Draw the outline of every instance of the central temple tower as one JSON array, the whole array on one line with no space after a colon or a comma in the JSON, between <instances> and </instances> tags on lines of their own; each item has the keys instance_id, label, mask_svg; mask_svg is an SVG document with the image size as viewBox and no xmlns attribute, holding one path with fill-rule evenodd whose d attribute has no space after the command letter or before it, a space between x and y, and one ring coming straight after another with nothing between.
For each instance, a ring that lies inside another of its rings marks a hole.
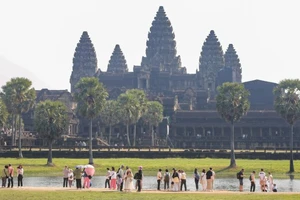
<instances>
[{"instance_id":1,"label":"central temple tower","mask_svg":"<svg viewBox=\"0 0 300 200\"><path fill-rule=\"evenodd\" d=\"M146 71L150 71L154 68L159 68L159 71L171 72L176 73L181 73L185 71L181 66L181 60L180 56L176 56L177 54L175 36L171 23L166 14L163 7L160 6L152 25L148 34L148 39L147 43L146 56L142 58L141 68Z\"/></svg>"}]
</instances>

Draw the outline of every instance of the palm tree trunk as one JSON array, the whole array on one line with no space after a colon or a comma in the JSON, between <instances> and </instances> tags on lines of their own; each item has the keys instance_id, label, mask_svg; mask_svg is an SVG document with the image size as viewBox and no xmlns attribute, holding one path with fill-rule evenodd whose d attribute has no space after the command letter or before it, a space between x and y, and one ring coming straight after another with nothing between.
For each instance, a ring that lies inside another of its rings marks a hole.
<instances>
[{"instance_id":1,"label":"palm tree trunk","mask_svg":"<svg viewBox=\"0 0 300 200\"><path fill-rule=\"evenodd\" d=\"M17 115L14 115L14 129L13 136L14 140L13 145L16 146L16 142L17 128Z\"/></svg>"},{"instance_id":2,"label":"palm tree trunk","mask_svg":"<svg viewBox=\"0 0 300 200\"><path fill-rule=\"evenodd\" d=\"M234 168L232 167L236 167L235 155L234 150L234 124L232 121L231 126L231 152L230 156L231 154L230 167Z\"/></svg>"},{"instance_id":3,"label":"palm tree trunk","mask_svg":"<svg viewBox=\"0 0 300 200\"><path fill-rule=\"evenodd\" d=\"M108 141L109 145L111 145L111 141L112 127L110 123L109 128L109 137Z\"/></svg>"},{"instance_id":4,"label":"palm tree trunk","mask_svg":"<svg viewBox=\"0 0 300 200\"><path fill-rule=\"evenodd\" d=\"M92 118L90 121L89 136L89 164L93 165L94 163L93 164L93 159L92 144Z\"/></svg>"},{"instance_id":5,"label":"palm tree trunk","mask_svg":"<svg viewBox=\"0 0 300 200\"><path fill-rule=\"evenodd\" d=\"M136 124L134 124L134 137L133 146L136 146Z\"/></svg>"},{"instance_id":6,"label":"palm tree trunk","mask_svg":"<svg viewBox=\"0 0 300 200\"><path fill-rule=\"evenodd\" d=\"M154 134L153 127L154 126L150 125L151 134L152 140L152 146L154 146Z\"/></svg>"},{"instance_id":7,"label":"palm tree trunk","mask_svg":"<svg viewBox=\"0 0 300 200\"><path fill-rule=\"evenodd\" d=\"M129 134L129 126L127 123L126 127L126 131L127 137L128 146L131 146Z\"/></svg>"},{"instance_id":8,"label":"palm tree trunk","mask_svg":"<svg viewBox=\"0 0 300 200\"><path fill-rule=\"evenodd\" d=\"M293 155L293 133L294 125L292 124L290 128L291 128L290 139L290 171L289 171L290 173L294 172L294 168Z\"/></svg>"},{"instance_id":9,"label":"palm tree trunk","mask_svg":"<svg viewBox=\"0 0 300 200\"><path fill-rule=\"evenodd\" d=\"M14 146L14 127L15 129L14 125L15 121L14 120L14 115L12 115L12 124L11 137L11 146Z\"/></svg>"},{"instance_id":10,"label":"palm tree trunk","mask_svg":"<svg viewBox=\"0 0 300 200\"><path fill-rule=\"evenodd\" d=\"M49 147L48 156L47 165L53 165L52 160L52 147L53 141L49 141Z\"/></svg>"},{"instance_id":11,"label":"palm tree trunk","mask_svg":"<svg viewBox=\"0 0 300 200\"><path fill-rule=\"evenodd\" d=\"M19 158L23 158L22 152L21 141L21 118L22 120L21 115L20 113L19 118L19 138L18 142L19 154Z\"/></svg>"}]
</instances>

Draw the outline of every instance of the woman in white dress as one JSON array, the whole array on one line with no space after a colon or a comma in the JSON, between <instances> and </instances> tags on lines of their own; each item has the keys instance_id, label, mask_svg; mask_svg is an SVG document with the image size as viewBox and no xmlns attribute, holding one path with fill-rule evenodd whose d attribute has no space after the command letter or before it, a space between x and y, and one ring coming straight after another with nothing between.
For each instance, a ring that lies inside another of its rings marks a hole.
<instances>
[{"instance_id":1,"label":"woman in white dress","mask_svg":"<svg viewBox=\"0 0 300 200\"><path fill-rule=\"evenodd\" d=\"M206 191L207 186L206 173L205 169L203 169L201 174L200 177L200 182L202 186L203 191Z\"/></svg>"},{"instance_id":2,"label":"woman in white dress","mask_svg":"<svg viewBox=\"0 0 300 200\"><path fill-rule=\"evenodd\" d=\"M127 192L128 192L134 189L133 179L133 175L131 170L130 168L126 170L124 180L125 178L125 184L124 191Z\"/></svg>"}]
</instances>

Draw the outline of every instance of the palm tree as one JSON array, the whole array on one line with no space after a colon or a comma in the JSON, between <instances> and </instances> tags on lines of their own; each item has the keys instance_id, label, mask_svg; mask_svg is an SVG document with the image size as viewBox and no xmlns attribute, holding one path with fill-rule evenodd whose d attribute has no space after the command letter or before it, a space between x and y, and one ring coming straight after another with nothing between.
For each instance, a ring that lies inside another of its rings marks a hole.
<instances>
[{"instance_id":1,"label":"palm tree","mask_svg":"<svg viewBox=\"0 0 300 200\"><path fill-rule=\"evenodd\" d=\"M108 93L98 79L94 77L85 77L80 79L80 81L76 84L75 88L76 90L75 94L75 98L78 104L77 103L77 108L78 112L81 116L90 120L89 133L89 164L93 164L92 143L92 127L93 119L97 117L100 113L102 109L105 104L106 98L108 97Z\"/></svg>"},{"instance_id":2,"label":"palm tree","mask_svg":"<svg viewBox=\"0 0 300 200\"><path fill-rule=\"evenodd\" d=\"M131 145L129 133L129 127L132 123L133 124L137 123L139 114L138 112L138 108L137 107L139 103L135 95L134 95L130 93L124 93L120 95L119 96L117 100L117 101L120 108L121 123L122 121L126 126L127 142L130 147Z\"/></svg>"},{"instance_id":3,"label":"palm tree","mask_svg":"<svg viewBox=\"0 0 300 200\"><path fill-rule=\"evenodd\" d=\"M234 150L234 123L240 120L242 116L246 114L250 107L250 103L248 99L249 93L244 87L244 85L240 83L231 83L227 82L217 88L218 92L216 99L217 103L216 106L217 110L223 119L231 125L231 154L230 167L236 167L235 155Z\"/></svg>"},{"instance_id":4,"label":"palm tree","mask_svg":"<svg viewBox=\"0 0 300 200\"><path fill-rule=\"evenodd\" d=\"M16 115L20 116L18 121L19 125L19 139L18 143L19 153L19 158L23 158L21 146L21 132L22 114L27 112L31 109L33 108L35 102L36 94L35 89L30 86L32 86L32 82L28 79L26 78L21 77L17 78L13 78L9 81L3 86L2 87L3 92L2 93L2 97L9 111L13 115L13 119Z\"/></svg>"},{"instance_id":5,"label":"palm tree","mask_svg":"<svg viewBox=\"0 0 300 200\"><path fill-rule=\"evenodd\" d=\"M161 121L162 123L163 117L163 108L162 104L156 101L150 101L148 102L147 103L147 110L142 117L145 122L149 124L151 132L152 140L152 146L156 145L155 144L154 139L154 135L153 126L158 126Z\"/></svg>"},{"instance_id":6,"label":"palm tree","mask_svg":"<svg viewBox=\"0 0 300 200\"><path fill-rule=\"evenodd\" d=\"M136 107L136 112L134 113L138 114L134 117L136 117L136 122L134 124L134 135L133 146L137 145L136 144L136 124L146 111L147 107L147 100L146 95L144 91L139 89L130 89L132 90L127 90L126 93L129 94L133 95L137 100L138 103L136 104L135 109Z\"/></svg>"},{"instance_id":7,"label":"palm tree","mask_svg":"<svg viewBox=\"0 0 300 200\"><path fill-rule=\"evenodd\" d=\"M54 141L59 138L63 134L67 134L68 130L69 121L68 120L67 108L64 103L63 103L59 101L54 101L46 100L46 101L38 103L38 104L35 110L34 117L35 127L37 132L48 142L49 146L49 150L48 154L47 165L53 165L52 160L52 146Z\"/></svg>"},{"instance_id":8,"label":"palm tree","mask_svg":"<svg viewBox=\"0 0 300 200\"><path fill-rule=\"evenodd\" d=\"M118 102L115 100L109 100L108 102L107 100L103 108L100 113L101 119L101 121L105 124L109 126L109 135L108 140L109 146L110 144L111 138L112 126L119 123L120 116L119 113Z\"/></svg>"},{"instance_id":9,"label":"palm tree","mask_svg":"<svg viewBox=\"0 0 300 200\"><path fill-rule=\"evenodd\" d=\"M290 125L290 168L289 172L291 173L294 172L293 151L293 131L295 122L299 120L300 118L300 80L298 79L287 79L280 81L280 83L273 90L275 97L274 105L275 109L280 116Z\"/></svg>"}]
</instances>

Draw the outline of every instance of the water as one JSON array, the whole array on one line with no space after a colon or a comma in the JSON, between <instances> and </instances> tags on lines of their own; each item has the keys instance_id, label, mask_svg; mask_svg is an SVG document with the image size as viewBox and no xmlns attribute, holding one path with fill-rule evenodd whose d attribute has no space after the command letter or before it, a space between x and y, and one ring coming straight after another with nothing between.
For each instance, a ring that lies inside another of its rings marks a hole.
<instances>
[{"instance_id":1,"label":"water","mask_svg":"<svg viewBox=\"0 0 300 200\"><path fill-rule=\"evenodd\" d=\"M24 177L24 186L33 187L62 187L63 181L63 177ZM290 179L274 179L274 183L276 183L279 192L300 192L300 180ZM239 183L237 179L229 178L217 178L214 183L214 190L238 191ZM156 176L145 176L143 182L143 189L151 190L155 190L157 187ZM92 188L104 188L105 178L104 176L94 176L92 179ZM187 189L191 191L195 191L195 186L194 179L190 178L191 179L187 179ZM249 191L250 186L250 182L248 179L244 179L244 191ZM260 191L259 189L260 187L258 179L257 178L256 185L256 191ZM160 187L163 188L163 181ZM201 190L201 186L199 183L199 187ZM74 186L75 181L72 185Z\"/></svg>"}]
</instances>

